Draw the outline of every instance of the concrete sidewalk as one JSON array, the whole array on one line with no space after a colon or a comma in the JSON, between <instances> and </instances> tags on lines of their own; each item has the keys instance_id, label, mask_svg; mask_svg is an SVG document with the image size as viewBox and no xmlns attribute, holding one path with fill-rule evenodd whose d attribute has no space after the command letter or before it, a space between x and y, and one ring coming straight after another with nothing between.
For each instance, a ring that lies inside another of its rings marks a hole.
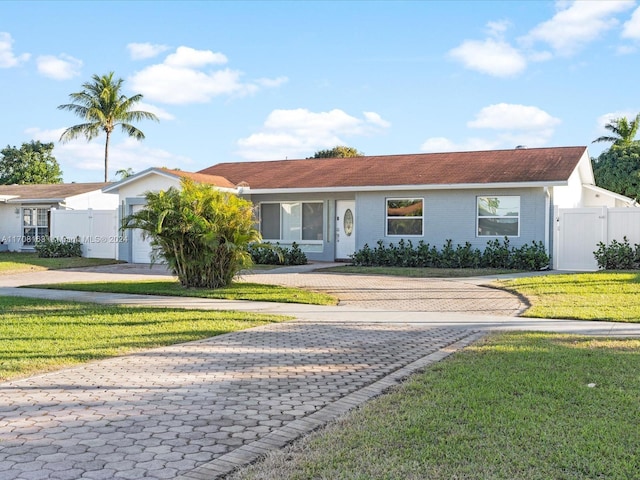
<instances>
[{"instance_id":1,"label":"concrete sidewalk","mask_svg":"<svg viewBox=\"0 0 640 480\"><path fill-rule=\"evenodd\" d=\"M271 281L343 292L341 306L322 306L47 290L15 287L21 282L34 283L74 280L166 277L166 272L113 268L109 272L69 271L0 280L0 295L8 295L112 304L271 313L295 316L297 321L269 325L195 342L161 348L0 384L0 480L63 479L217 479L270 451L279 448L379 394L408 375L481 338L487 331L511 329L626 336L640 336L640 325L522 318L482 308L464 312L445 310L457 285L459 295L478 302L494 291L478 285L482 280L429 282L341 275L294 271L258 273L247 279L267 282L266 276L279 277ZM416 311L416 307L437 308L444 304L445 311ZM358 287L366 289L370 299L356 296ZM511 295L494 300L512 302Z\"/></svg>"}]
</instances>

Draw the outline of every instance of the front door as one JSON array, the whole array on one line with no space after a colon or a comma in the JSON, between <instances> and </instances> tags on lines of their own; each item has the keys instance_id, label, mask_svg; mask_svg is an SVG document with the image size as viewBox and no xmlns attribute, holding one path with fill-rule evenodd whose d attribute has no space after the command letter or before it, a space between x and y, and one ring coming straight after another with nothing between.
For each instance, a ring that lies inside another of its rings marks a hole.
<instances>
[{"instance_id":1,"label":"front door","mask_svg":"<svg viewBox=\"0 0 640 480\"><path fill-rule=\"evenodd\" d=\"M355 201L351 200L338 200L336 203L336 259L349 259L351 254L355 253Z\"/></svg>"}]
</instances>

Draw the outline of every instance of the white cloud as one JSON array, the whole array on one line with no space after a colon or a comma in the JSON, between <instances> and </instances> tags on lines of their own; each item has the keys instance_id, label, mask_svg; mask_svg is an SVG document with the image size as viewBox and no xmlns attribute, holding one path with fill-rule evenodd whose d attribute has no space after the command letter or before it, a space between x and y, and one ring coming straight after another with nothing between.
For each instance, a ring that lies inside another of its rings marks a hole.
<instances>
[{"instance_id":1,"label":"white cloud","mask_svg":"<svg viewBox=\"0 0 640 480\"><path fill-rule=\"evenodd\" d=\"M501 103L484 107L476 116L475 120L468 122L466 125L472 128L486 128L500 130L538 130L551 128L560 123L559 119L553 117L546 112L534 106L529 106L514 104Z\"/></svg>"},{"instance_id":2,"label":"white cloud","mask_svg":"<svg viewBox=\"0 0 640 480\"><path fill-rule=\"evenodd\" d=\"M456 143L449 139L444 137L434 137L428 139L421 145L420 150L427 153L472 151L491 150L499 148L500 144L498 141L478 138L471 138L462 143Z\"/></svg>"},{"instance_id":3,"label":"white cloud","mask_svg":"<svg viewBox=\"0 0 640 480\"><path fill-rule=\"evenodd\" d=\"M461 142L457 142L444 137L436 137L428 138L421 146L422 151L434 152L455 151L488 150L502 148L513 148L518 145L526 145L532 147L545 146L554 134L554 128L561 121L537 107L502 103L501 104L491 105L480 110L475 119L467 123L468 128L481 129L489 129L495 132L493 138L482 138L472 137Z\"/></svg>"},{"instance_id":4,"label":"white cloud","mask_svg":"<svg viewBox=\"0 0 640 480\"><path fill-rule=\"evenodd\" d=\"M363 112L363 118L356 118L339 109L335 109L327 112L313 112L303 108L290 110L274 110L265 121L262 131L238 140L239 151L235 152L246 159L258 160L308 157L318 150L348 144L346 139L350 137L373 135L390 126L389 122L382 119L380 115L374 112Z\"/></svg>"},{"instance_id":5,"label":"white cloud","mask_svg":"<svg viewBox=\"0 0 640 480\"><path fill-rule=\"evenodd\" d=\"M623 38L627 38L635 40L640 40L640 8L637 8L633 13L631 17L628 21L623 24L623 30L621 35Z\"/></svg>"},{"instance_id":6,"label":"white cloud","mask_svg":"<svg viewBox=\"0 0 640 480\"><path fill-rule=\"evenodd\" d=\"M13 40L10 34L6 32L0 32L0 68L9 68L17 66L22 63L27 61L30 57L30 54L23 54L16 56L13 52Z\"/></svg>"},{"instance_id":7,"label":"white cloud","mask_svg":"<svg viewBox=\"0 0 640 480\"><path fill-rule=\"evenodd\" d=\"M505 41L490 38L483 41L468 40L464 41L461 45L451 50L448 55L460 62L467 68L498 77L505 77L517 75L523 71L526 67L526 59L520 52Z\"/></svg>"},{"instance_id":8,"label":"white cloud","mask_svg":"<svg viewBox=\"0 0 640 480\"><path fill-rule=\"evenodd\" d=\"M65 182L75 181L79 182L102 181L104 176L104 135L88 143L83 137L64 143L59 143L60 136L67 128L46 130L35 128L25 130L32 139L44 142L55 142L53 154L59 163L64 173L74 172L74 177L65 176ZM163 166L174 168L188 169L188 165L193 165L193 160L187 157L176 155L161 149L153 148L143 142L127 137L120 141L112 142L109 151L109 178L114 179L116 170L131 168L135 172L139 172L147 168Z\"/></svg>"},{"instance_id":9,"label":"white cloud","mask_svg":"<svg viewBox=\"0 0 640 480\"><path fill-rule=\"evenodd\" d=\"M145 59L152 58L169 49L169 47L165 45L158 44L144 43L131 43L127 45L127 49L129 50L130 56L133 60L141 60Z\"/></svg>"},{"instance_id":10,"label":"white cloud","mask_svg":"<svg viewBox=\"0 0 640 480\"><path fill-rule=\"evenodd\" d=\"M188 47L181 46L177 48L176 52L167 56L164 63L167 65L174 67L182 67L186 68L193 67L200 67L212 64L226 64L228 60L226 56L221 53L213 52L209 50L198 50Z\"/></svg>"},{"instance_id":11,"label":"white cloud","mask_svg":"<svg viewBox=\"0 0 640 480\"><path fill-rule=\"evenodd\" d=\"M57 80L66 80L80 75L80 71L83 64L82 61L66 54L62 54L58 56L47 55L39 56L36 61L38 72L44 76Z\"/></svg>"},{"instance_id":12,"label":"white cloud","mask_svg":"<svg viewBox=\"0 0 640 480\"><path fill-rule=\"evenodd\" d=\"M575 1L571 3L563 2L557 2L558 11L551 19L538 25L520 40L526 45L530 45L539 41L549 44L558 55L571 55L588 43L592 42L602 34L618 25L618 21L614 15L632 8L635 2L624 0L609 0L607 1Z\"/></svg>"},{"instance_id":13,"label":"white cloud","mask_svg":"<svg viewBox=\"0 0 640 480\"><path fill-rule=\"evenodd\" d=\"M172 114L161 108L154 105L143 102L140 102L136 104L135 110L149 112L154 114L161 120L173 120L176 118Z\"/></svg>"},{"instance_id":14,"label":"white cloud","mask_svg":"<svg viewBox=\"0 0 640 480\"><path fill-rule=\"evenodd\" d=\"M143 94L147 99L161 103L176 104L207 103L217 96L225 95L230 96L243 96L252 94L265 87L276 87L287 81L286 77L279 77L275 79L262 78L253 82L242 82L242 72L228 68L219 70L204 70L203 67L223 64L228 61L225 55L207 50L197 50L187 47L179 47L176 52L168 55L163 63L149 66L134 74L129 80L132 89Z\"/></svg>"}]
</instances>

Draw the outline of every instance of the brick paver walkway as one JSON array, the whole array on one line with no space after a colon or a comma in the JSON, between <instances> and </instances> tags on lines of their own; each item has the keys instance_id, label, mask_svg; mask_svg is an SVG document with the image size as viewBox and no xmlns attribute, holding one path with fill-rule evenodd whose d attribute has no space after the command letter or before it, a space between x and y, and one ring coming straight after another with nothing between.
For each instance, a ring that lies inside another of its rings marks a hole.
<instances>
[{"instance_id":1,"label":"brick paver walkway","mask_svg":"<svg viewBox=\"0 0 640 480\"><path fill-rule=\"evenodd\" d=\"M0 479L160 479L173 478L210 480L283 445L388 388L395 381L479 338L481 333L455 328L430 328L418 325L349 323L339 324L295 322L265 326L201 341L167 347L25 379L0 384Z\"/></svg>"},{"instance_id":2,"label":"brick paver walkway","mask_svg":"<svg viewBox=\"0 0 640 480\"><path fill-rule=\"evenodd\" d=\"M319 271L306 274L261 272L243 277L243 281L308 288L329 293L338 297L341 305L355 306L370 309L428 312L456 312L470 314L515 316L525 307L520 298L506 291L465 282L465 279L407 278L384 276L348 275L325 273Z\"/></svg>"}]
</instances>

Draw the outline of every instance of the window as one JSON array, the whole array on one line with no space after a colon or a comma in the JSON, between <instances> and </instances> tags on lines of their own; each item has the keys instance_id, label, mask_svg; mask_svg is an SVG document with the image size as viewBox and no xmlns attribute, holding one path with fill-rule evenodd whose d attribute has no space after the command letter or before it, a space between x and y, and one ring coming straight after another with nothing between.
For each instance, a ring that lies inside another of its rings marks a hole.
<instances>
[{"instance_id":1,"label":"window","mask_svg":"<svg viewBox=\"0 0 640 480\"><path fill-rule=\"evenodd\" d=\"M392 199L387 199L387 236L423 236L423 198L394 198Z\"/></svg>"},{"instance_id":2,"label":"window","mask_svg":"<svg viewBox=\"0 0 640 480\"><path fill-rule=\"evenodd\" d=\"M261 233L264 240L302 241L323 241L323 202L284 202L282 203L261 203Z\"/></svg>"},{"instance_id":3,"label":"window","mask_svg":"<svg viewBox=\"0 0 640 480\"><path fill-rule=\"evenodd\" d=\"M496 196L494 197L477 197L477 232L478 236L519 236L520 196Z\"/></svg>"},{"instance_id":4,"label":"window","mask_svg":"<svg viewBox=\"0 0 640 480\"><path fill-rule=\"evenodd\" d=\"M49 208L42 208L28 207L23 209L23 246L35 246L36 242L44 239L44 238L49 236Z\"/></svg>"}]
</instances>

